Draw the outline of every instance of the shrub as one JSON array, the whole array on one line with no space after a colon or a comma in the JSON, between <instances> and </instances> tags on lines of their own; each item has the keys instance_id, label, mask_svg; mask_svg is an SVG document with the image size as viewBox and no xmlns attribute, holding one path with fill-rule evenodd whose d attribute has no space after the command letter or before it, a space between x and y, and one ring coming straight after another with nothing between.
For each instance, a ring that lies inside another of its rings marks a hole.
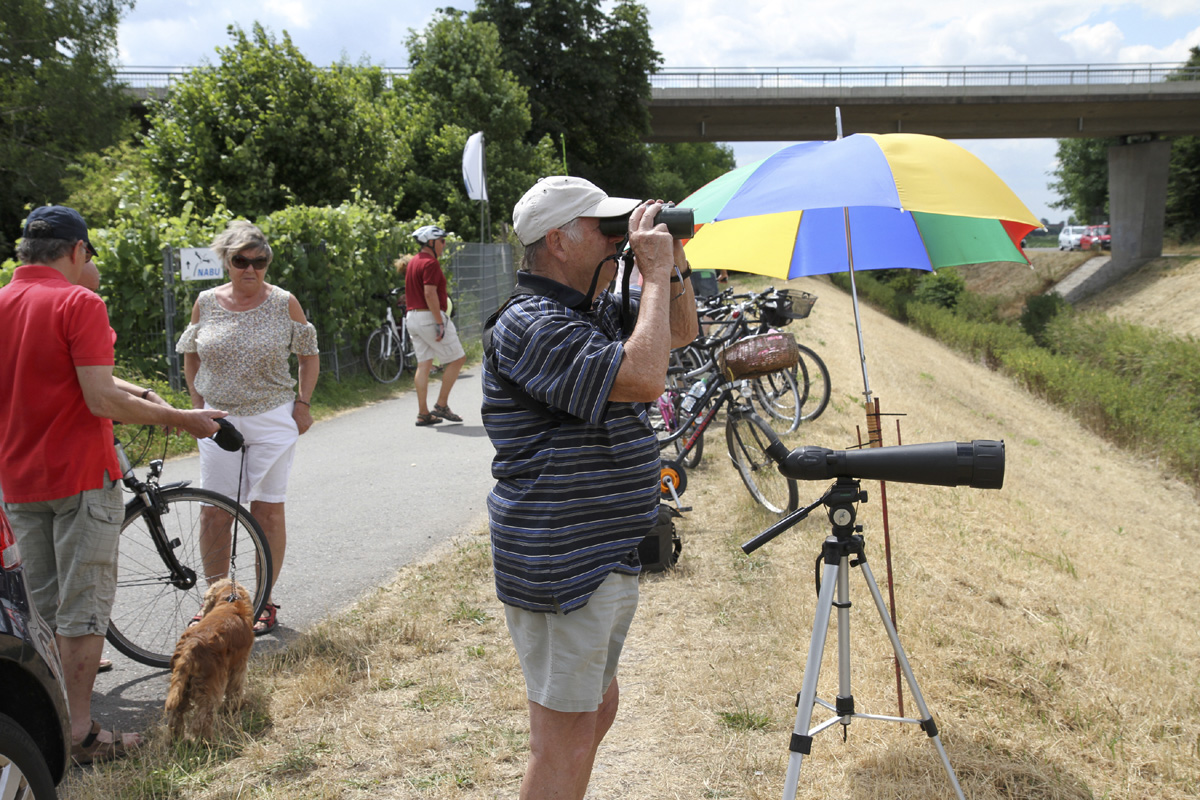
<instances>
[{"instance_id":1,"label":"shrub","mask_svg":"<svg viewBox=\"0 0 1200 800\"><path fill-rule=\"evenodd\" d=\"M1020 325L1039 345L1044 347L1048 346L1045 330L1050 321L1063 312L1071 308L1065 299L1059 294L1053 292L1046 294L1033 296L1028 298L1019 319Z\"/></svg>"},{"instance_id":2,"label":"shrub","mask_svg":"<svg viewBox=\"0 0 1200 800\"><path fill-rule=\"evenodd\" d=\"M897 289L893 284L880 281L871 272L855 272L855 283L859 298L871 304L890 316L902 322L907 321L906 306L911 297L910 293ZM832 282L847 292L852 291L848 272L831 275ZM892 270L891 272L915 272L911 270ZM902 282L896 285L903 286Z\"/></svg>"},{"instance_id":3,"label":"shrub","mask_svg":"<svg viewBox=\"0 0 1200 800\"><path fill-rule=\"evenodd\" d=\"M952 309L956 308L962 295L966 292L966 285L965 278L954 267L945 267L920 277L914 291L914 300L947 309Z\"/></svg>"}]
</instances>

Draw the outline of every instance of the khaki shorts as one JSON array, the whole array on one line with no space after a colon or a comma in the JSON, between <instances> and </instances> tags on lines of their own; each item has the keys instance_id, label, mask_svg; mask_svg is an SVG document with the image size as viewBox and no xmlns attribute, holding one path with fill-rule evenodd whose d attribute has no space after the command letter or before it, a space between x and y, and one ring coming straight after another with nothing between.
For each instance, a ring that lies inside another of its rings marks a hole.
<instances>
[{"instance_id":1,"label":"khaki shorts","mask_svg":"<svg viewBox=\"0 0 1200 800\"><path fill-rule=\"evenodd\" d=\"M418 363L436 359L440 364L445 365L465 356L465 352L457 335L453 320L443 314L446 326L441 342L436 340L436 324L431 311L420 309L406 312L405 320L414 348L415 356Z\"/></svg>"},{"instance_id":2,"label":"khaki shorts","mask_svg":"<svg viewBox=\"0 0 1200 800\"><path fill-rule=\"evenodd\" d=\"M591 712L597 710L616 674L619 658L638 603L638 576L612 572L604 581L584 606L568 614L535 612L505 605L506 619L525 676L528 699L554 711L567 712Z\"/></svg>"},{"instance_id":3,"label":"khaki shorts","mask_svg":"<svg viewBox=\"0 0 1200 800\"><path fill-rule=\"evenodd\" d=\"M109 487L85 491L77 495L49 501L3 504L15 533L35 607L51 628L64 638L105 634L116 591L118 546L124 510L121 488L115 481Z\"/></svg>"}]
</instances>

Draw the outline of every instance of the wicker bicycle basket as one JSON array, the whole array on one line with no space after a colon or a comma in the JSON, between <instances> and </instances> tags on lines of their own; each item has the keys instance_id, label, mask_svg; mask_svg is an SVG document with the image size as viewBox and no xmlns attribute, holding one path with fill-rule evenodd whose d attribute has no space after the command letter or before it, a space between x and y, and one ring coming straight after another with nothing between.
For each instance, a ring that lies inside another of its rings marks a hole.
<instances>
[{"instance_id":1,"label":"wicker bicycle basket","mask_svg":"<svg viewBox=\"0 0 1200 800\"><path fill-rule=\"evenodd\" d=\"M744 338L722 349L717 356L718 369L729 379L734 380L755 377L778 371L795 367L799 361L799 351L794 337L788 333L773 332Z\"/></svg>"}]
</instances>

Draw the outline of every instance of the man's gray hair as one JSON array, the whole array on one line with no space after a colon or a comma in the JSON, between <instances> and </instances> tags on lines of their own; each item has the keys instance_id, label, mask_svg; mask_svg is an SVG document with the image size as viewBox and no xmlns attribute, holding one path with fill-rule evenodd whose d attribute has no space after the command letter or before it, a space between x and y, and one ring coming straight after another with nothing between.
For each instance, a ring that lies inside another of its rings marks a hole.
<instances>
[{"instance_id":1,"label":"man's gray hair","mask_svg":"<svg viewBox=\"0 0 1200 800\"><path fill-rule=\"evenodd\" d=\"M526 246L522 258L521 269L529 272L536 273L536 267L540 261L546 245L544 237ZM577 217L559 228L567 238L576 243L582 239L583 233L579 225L582 218Z\"/></svg>"},{"instance_id":2,"label":"man's gray hair","mask_svg":"<svg viewBox=\"0 0 1200 800\"><path fill-rule=\"evenodd\" d=\"M210 246L223 263L228 265L232 256L245 249L259 249L264 250L269 259L273 259L273 252L263 232L256 226L246 220L234 220L229 223L226 229L215 237Z\"/></svg>"},{"instance_id":3,"label":"man's gray hair","mask_svg":"<svg viewBox=\"0 0 1200 800\"><path fill-rule=\"evenodd\" d=\"M23 265L36 264L45 265L58 260L67 256L76 245L76 241L54 238L39 237L35 235L25 235L15 249L16 255ZM27 234L34 234L50 232L54 229L50 223L44 220L36 220L28 226Z\"/></svg>"}]
</instances>

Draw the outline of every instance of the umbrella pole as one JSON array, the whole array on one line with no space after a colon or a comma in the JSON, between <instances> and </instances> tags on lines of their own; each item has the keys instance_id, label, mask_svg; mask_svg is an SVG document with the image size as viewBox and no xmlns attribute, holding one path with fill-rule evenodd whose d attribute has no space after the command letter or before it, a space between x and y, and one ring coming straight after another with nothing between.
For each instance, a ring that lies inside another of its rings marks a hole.
<instances>
[{"instance_id":1,"label":"umbrella pole","mask_svg":"<svg viewBox=\"0 0 1200 800\"><path fill-rule=\"evenodd\" d=\"M849 213L848 207L843 207L845 232L853 309L857 332L861 366L863 378L865 400L868 412L871 406L872 396L869 384L860 314L855 281Z\"/></svg>"}]
</instances>

